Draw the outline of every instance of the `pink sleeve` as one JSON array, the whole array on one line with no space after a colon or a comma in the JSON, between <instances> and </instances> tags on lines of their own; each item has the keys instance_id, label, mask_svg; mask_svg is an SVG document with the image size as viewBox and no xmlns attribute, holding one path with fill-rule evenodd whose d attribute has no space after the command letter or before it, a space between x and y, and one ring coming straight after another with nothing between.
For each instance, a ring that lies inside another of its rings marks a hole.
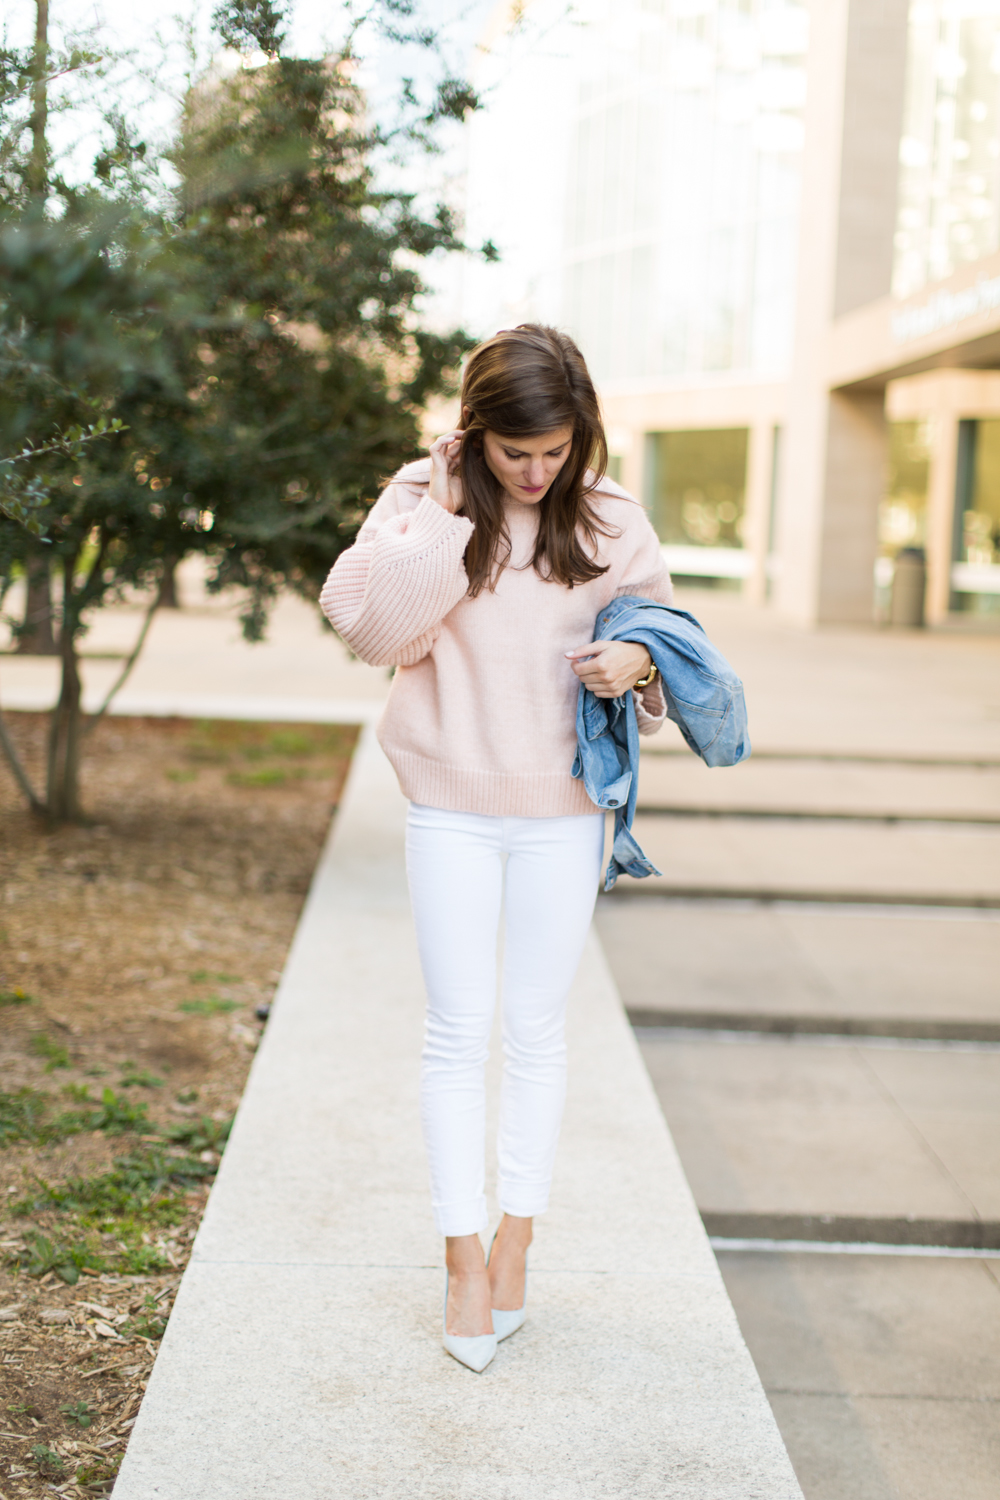
<instances>
[{"instance_id":1,"label":"pink sleeve","mask_svg":"<svg viewBox=\"0 0 1000 1500\"><path fill-rule=\"evenodd\" d=\"M413 505L413 491L403 484L389 484L364 524L354 545L336 560L319 599L324 613L341 637L360 658L372 665L411 665L429 653L443 620L467 593L468 582L463 559L473 527L466 518L450 514L426 494Z\"/></svg>"}]
</instances>

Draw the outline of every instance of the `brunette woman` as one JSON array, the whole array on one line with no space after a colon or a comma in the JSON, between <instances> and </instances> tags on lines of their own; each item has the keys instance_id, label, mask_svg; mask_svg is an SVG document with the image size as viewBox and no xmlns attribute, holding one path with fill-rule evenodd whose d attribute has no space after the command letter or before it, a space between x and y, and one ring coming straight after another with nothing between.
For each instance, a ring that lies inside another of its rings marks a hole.
<instances>
[{"instance_id":1,"label":"brunette woman","mask_svg":"<svg viewBox=\"0 0 1000 1500\"><path fill-rule=\"evenodd\" d=\"M432 443L429 459L406 465L387 486L350 549L339 558L322 593L323 610L352 650L371 664L397 667L378 736L408 799L407 870L428 1001L421 1098L435 1221L446 1242L445 1348L474 1371L486 1368L500 1340L522 1325L526 1300L526 1260L534 1216L546 1211L565 1090L564 1008L593 912L602 859L604 818L572 775L578 683L609 699L635 688L640 730L650 734L663 722L665 703L646 648L627 641L593 642L594 619L614 597L628 593L670 604L672 592L659 544L642 506L605 476L607 449L596 393L581 354L569 337L549 327L527 325L501 332L471 352L461 394L461 427ZM506 915L501 1002L504 1064L498 1145L500 1222L487 1263L479 1236L489 1223L484 1186L485 1066L496 992L496 953L501 901Z\"/></svg>"}]
</instances>

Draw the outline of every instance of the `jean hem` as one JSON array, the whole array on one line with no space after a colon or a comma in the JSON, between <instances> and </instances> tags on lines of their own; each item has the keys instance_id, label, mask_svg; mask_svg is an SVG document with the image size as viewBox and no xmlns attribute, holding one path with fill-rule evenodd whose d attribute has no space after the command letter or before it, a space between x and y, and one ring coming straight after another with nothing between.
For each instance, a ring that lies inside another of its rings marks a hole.
<instances>
[{"instance_id":1,"label":"jean hem","mask_svg":"<svg viewBox=\"0 0 1000 1500\"><path fill-rule=\"evenodd\" d=\"M520 1198L503 1193L499 1194L499 1205L501 1212L515 1217L532 1218L546 1213L549 1205L547 1193L544 1197Z\"/></svg>"},{"instance_id":2,"label":"jean hem","mask_svg":"<svg viewBox=\"0 0 1000 1500\"><path fill-rule=\"evenodd\" d=\"M436 1230L445 1237L457 1237L481 1233L488 1228L489 1219L485 1199L480 1202L464 1206L451 1205L433 1210Z\"/></svg>"}]
</instances>

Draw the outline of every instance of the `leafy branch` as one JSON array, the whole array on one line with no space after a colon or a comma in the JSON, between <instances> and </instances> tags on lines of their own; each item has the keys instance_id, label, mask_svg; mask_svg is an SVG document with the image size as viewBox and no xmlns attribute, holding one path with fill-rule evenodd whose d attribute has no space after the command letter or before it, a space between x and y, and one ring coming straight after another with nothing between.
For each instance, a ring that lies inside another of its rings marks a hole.
<instances>
[{"instance_id":1,"label":"leafy branch","mask_svg":"<svg viewBox=\"0 0 1000 1500\"><path fill-rule=\"evenodd\" d=\"M15 465L53 454L59 454L72 460L78 459L85 446L98 439L128 430L119 418L102 418L86 426L75 425L40 444L34 444L29 440L20 452L0 460L0 514L21 525L34 537L45 542L45 526L40 514L51 499L51 482L37 476L23 475L16 470Z\"/></svg>"}]
</instances>

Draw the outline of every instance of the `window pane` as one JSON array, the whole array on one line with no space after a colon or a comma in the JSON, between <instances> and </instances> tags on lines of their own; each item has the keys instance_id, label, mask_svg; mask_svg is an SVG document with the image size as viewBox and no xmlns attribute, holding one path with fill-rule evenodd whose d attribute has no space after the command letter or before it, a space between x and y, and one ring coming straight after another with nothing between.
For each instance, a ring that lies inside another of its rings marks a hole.
<instances>
[{"instance_id":1,"label":"window pane","mask_svg":"<svg viewBox=\"0 0 1000 1500\"><path fill-rule=\"evenodd\" d=\"M747 428L663 432L651 435L652 482L651 493L654 524L662 542L673 545L743 548L744 504L748 434Z\"/></svg>"},{"instance_id":2,"label":"window pane","mask_svg":"<svg viewBox=\"0 0 1000 1500\"><path fill-rule=\"evenodd\" d=\"M980 420L977 425L971 506L963 515L962 556L958 560L977 565L1000 564L1000 420Z\"/></svg>"},{"instance_id":3,"label":"window pane","mask_svg":"<svg viewBox=\"0 0 1000 1500\"><path fill-rule=\"evenodd\" d=\"M888 425L889 446L888 483L886 496L880 507L878 529L879 551L883 556L894 556L902 547L926 545L926 513L929 467L929 434L927 421L894 422Z\"/></svg>"}]
</instances>

